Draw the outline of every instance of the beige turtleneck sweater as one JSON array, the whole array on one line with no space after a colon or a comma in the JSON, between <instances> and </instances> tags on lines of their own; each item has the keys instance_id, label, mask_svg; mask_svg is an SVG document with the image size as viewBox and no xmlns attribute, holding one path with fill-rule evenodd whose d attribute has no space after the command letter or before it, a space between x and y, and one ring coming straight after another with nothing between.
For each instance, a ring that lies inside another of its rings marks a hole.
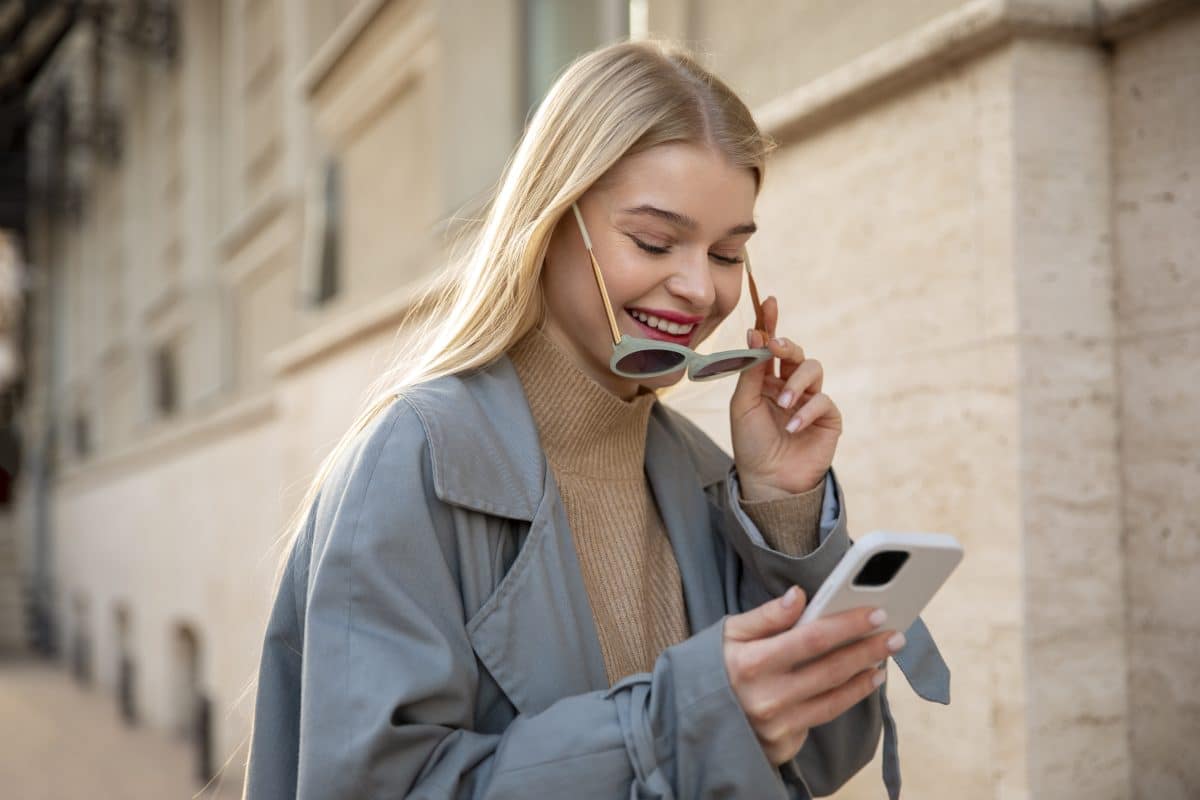
<instances>
[{"instance_id":1,"label":"beige turtleneck sweater","mask_svg":"<svg viewBox=\"0 0 1200 800\"><path fill-rule=\"evenodd\" d=\"M688 637L689 633L678 566L644 470L645 443L649 417L657 396L647 391L626 402L593 380L570 355L539 329L533 329L507 351L525 390L543 449L561 495L574 540L610 683L637 672L650 671L661 650ZM770 546L792 555L805 555L816 546L824 482L811 491L775 500L741 503Z\"/></svg>"}]
</instances>

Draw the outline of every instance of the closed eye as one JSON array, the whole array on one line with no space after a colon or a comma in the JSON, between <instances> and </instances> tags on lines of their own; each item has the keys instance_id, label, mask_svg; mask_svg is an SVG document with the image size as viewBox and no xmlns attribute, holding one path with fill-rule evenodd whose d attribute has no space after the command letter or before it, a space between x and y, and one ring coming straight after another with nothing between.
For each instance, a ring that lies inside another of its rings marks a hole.
<instances>
[{"instance_id":1,"label":"closed eye","mask_svg":"<svg viewBox=\"0 0 1200 800\"><path fill-rule=\"evenodd\" d=\"M642 241L631 235L629 237L638 247L647 252L657 255L661 255L670 252L670 248L652 245ZM724 264L734 265L743 263L743 259L726 257L713 253L709 253L710 258Z\"/></svg>"}]
</instances>

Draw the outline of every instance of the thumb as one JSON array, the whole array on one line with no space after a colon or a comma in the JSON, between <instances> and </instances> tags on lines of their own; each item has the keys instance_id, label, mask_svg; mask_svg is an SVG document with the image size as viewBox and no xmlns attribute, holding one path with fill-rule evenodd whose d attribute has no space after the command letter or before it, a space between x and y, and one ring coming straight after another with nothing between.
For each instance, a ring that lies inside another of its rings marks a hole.
<instances>
[{"instance_id":1,"label":"thumb","mask_svg":"<svg viewBox=\"0 0 1200 800\"><path fill-rule=\"evenodd\" d=\"M759 401L762 395L763 385L767 372L773 368L774 358L768 358L761 363L740 373L738 380L731 398L731 410L733 418L738 418L755 406ZM747 332L747 346L751 348L766 347L765 336L760 332L750 328Z\"/></svg>"},{"instance_id":2,"label":"thumb","mask_svg":"<svg viewBox=\"0 0 1200 800\"><path fill-rule=\"evenodd\" d=\"M726 637L738 641L748 641L765 638L781 632L793 626L799 619L806 605L806 597L804 592L799 586L793 586L783 596L767 602L754 609L740 614L730 616L726 621L725 632Z\"/></svg>"}]
</instances>

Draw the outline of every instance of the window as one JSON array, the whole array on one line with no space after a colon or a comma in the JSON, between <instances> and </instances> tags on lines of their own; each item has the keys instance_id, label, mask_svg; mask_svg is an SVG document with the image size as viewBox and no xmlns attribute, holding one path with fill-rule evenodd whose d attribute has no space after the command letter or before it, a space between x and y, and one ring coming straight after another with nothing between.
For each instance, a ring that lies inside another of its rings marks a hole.
<instances>
[{"instance_id":1,"label":"window","mask_svg":"<svg viewBox=\"0 0 1200 800\"><path fill-rule=\"evenodd\" d=\"M75 454L80 458L86 458L91 452L91 436L89 418L85 411L77 411L73 420L72 429Z\"/></svg>"},{"instance_id":2,"label":"window","mask_svg":"<svg viewBox=\"0 0 1200 800\"><path fill-rule=\"evenodd\" d=\"M153 358L153 368L155 409L160 416L169 416L177 411L178 401L178 394L176 360L173 348L169 345L162 345L155 352Z\"/></svg>"},{"instance_id":3,"label":"window","mask_svg":"<svg viewBox=\"0 0 1200 800\"><path fill-rule=\"evenodd\" d=\"M625 0L522 0L522 9L525 44L522 74L523 92L522 101L525 120L530 116L561 71L580 54L607 43L625 38L629 34L630 2Z\"/></svg>"},{"instance_id":4,"label":"window","mask_svg":"<svg viewBox=\"0 0 1200 800\"><path fill-rule=\"evenodd\" d=\"M341 213L341 186L340 165L336 158L328 157L311 178L306 206L305 235L301 281L302 302L309 307L316 307L324 304L337 295L339 288L341 254L340 245Z\"/></svg>"}]
</instances>

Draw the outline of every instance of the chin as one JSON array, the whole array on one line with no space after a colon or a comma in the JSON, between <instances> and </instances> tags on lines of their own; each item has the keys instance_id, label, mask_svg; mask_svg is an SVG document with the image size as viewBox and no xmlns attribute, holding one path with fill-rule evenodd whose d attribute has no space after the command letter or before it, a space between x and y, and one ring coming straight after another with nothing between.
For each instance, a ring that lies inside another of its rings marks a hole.
<instances>
[{"instance_id":1,"label":"chin","mask_svg":"<svg viewBox=\"0 0 1200 800\"><path fill-rule=\"evenodd\" d=\"M667 388L676 385L686 377L686 370L680 370L675 372L662 375L640 381L639 385L650 390L655 390Z\"/></svg>"}]
</instances>

